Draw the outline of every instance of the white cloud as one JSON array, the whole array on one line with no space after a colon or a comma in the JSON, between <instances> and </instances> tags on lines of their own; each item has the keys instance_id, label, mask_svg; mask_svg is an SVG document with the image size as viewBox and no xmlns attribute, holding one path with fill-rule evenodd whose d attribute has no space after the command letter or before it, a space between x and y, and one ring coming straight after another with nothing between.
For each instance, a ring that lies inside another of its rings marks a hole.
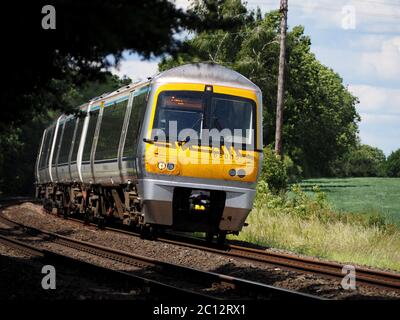
<instances>
[{"instance_id":1,"label":"white cloud","mask_svg":"<svg viewBox=\"0 0 400 320\"><path fill-rule=\"evenodd\" d=\"M338 0L334 1L330 0L291 0L289 3L289 25L293 19L297 21L312 20L315 28L341 28L348 12L345 8L350 6L354 9L356 24L356 28L362 27L364 31L373 32L387 32L391 33L400 32L400 25L397 23L400 18L400 4L394 3L395 0L376 0L372 1L354 0ZM258 7L264 12L279 9L279 0L248 0L246 6L250 9L254 9ZM189 8L191 4L192 0L168 0L176 5L176 6L185 10Z\"/></svg>"},{"instance_id":2,"label":"white cloud","mask_svg":"<svg viewBox=\"0 0 400 320\"><path fill-rule=\"evenodd\" d=\"M118 69L112 68L111 72L121 77L126 76L132 79L133 81L145 79L148 77L154 76L157 72L158 68L158 61L146 61L136 60L130 59L132 60L124 60L120 62Z\"/></svg>"},{"instance_id":3,"label":"white cloud","mask_svg":"<svg viewBox=\"0 0 400 320\"><path fill-rule=\"evenodd\" d=\"M321 62L331 67L336 71L343 76L363 78L375 81L395 81L400 82L400 37L393 37L389 38L385 37L365 36L357 40L349 41L350 48L343 47L339 48L334 48L323 46L313 46L312 50Z\"/></svg>"},{"instance_id":4,"label":"white cloud","mask_svg":"<svg viewBox=\"0 0 400 320\"><path fill-rule=\"evenodd\" d=\"M361 35L357 37L354 37L349 40L349 43L352 48L352 49L366 51L377 51L381 50L382 44L382 43L387 40L391 38L390 37L386 35L368 34L366 35Z\"/></svg>"},{"instance_id":5,"label":"white cloud","mask_svg":"<svg viewBox=\"0 0 400 320\"><path fill-rule=\"evenodd\" d=\"M360 104L356 107L361 117L361 121L359 125L361 142L367 144L377 147L383 150L386 155L400 147L400 89L393 89L364 85L350 85L349 90L360 99Z\"/></svg>"},{"instance_id":6,"label":"white cloud","mask_svg":"<svg viewBox=\"0 0 400 320\"><path fill-rule=\"evenodd\" d=\"M359 126L361 142L382 149L387 156L392 152L400 148L400 131L399 127L400 121L400 115L381 115L361 114L362 121Z\"/></svg>"},{"instance_id":7,"label":"white cloud","mask_svg":"<svg viewBox=\"0 0 400 320\"><path fill-rule=\"evenodd\" d=\"M394 114L400 116L400 89L392 89L372 86L366 85L349 85L349 91L359 98L360 102L357 108L360 113L364 113L386 115L392 115ZM400 129L400 122L399 127Z\"/></svg>"},{"instance_id":8,"label":"white cloud","mask_svg":"<svg viewBox=\"0 0 400 320\"><path fill-rule=\"evenodd\" d=\"M361 142L380 148L388 155L393 151L400 147L400 89L392 89L363 85L350 85L349 90L360 99L360 104L356 107L361 117L361 121L359 126Z\"/></svg>"},{"instance_id":9,"label":"white cloud","mask_svg":"<svg viewBox=\"0 0 400 320\"><path fill-rule=\"evenodd\" d=\"M354 0L350 2L355 6L356 10L356 14L360 25L364 25L369 32L399 32L399 28L398 21L400 18L400 8L399 3L395 3L392 1L382 0L366 1L358 0Z\"/></svg>"},{"instance_id":10,"label":"white cloud","mask_svg":"<svg viewBox=\"0 0 400 320\"><path fill-rule=\"evenodd\" d=\"M337 27L342 28L348 18L352 19L353 12L356 25L356 28L362 27L368 29L371 33L375 29L382 32L382 25L390 24L398 30L398 19L400 19L400 8L399 4L395 4L391 1L383 0L366 1L358 0L338 0L334 2L327 0L316 1L312 0L303 1L299 0L292 1L292 3L295 7L300 6L305 14L312 16L315 20L328 27Z\"/></svg>"},{"instance_id":11,"label":"white cloud","mask_svg":"<svg viewBox=\"0 0 400 320\"><path fill-rule=\"evenodd\" d=\"M360 113L362 123L368 125L396 125L400 127L400 115L377 114L364 113ZM400 132L400 128L398 131Z\"/></svg>"},{"instance_id":12,"label":"white cloud","mask_svg":"<svg viewBox=\"0 0 400 320\"><path fill-rule=\"evenodd\" d=\"M359 73L358 68L360 57L360 52L349 50L345 48L333 48L329 46L321 46L313 45L310 50L315 54L317 59L327 66L331 68L342 76L350 75L354 75L354 73Z\"/></svg>"},{"instance_id":13,"label":"white cloud","mask_svg":"<svg viewBox=\"0 0 400 320\"><path fill-rule=\"evenodd\" d=\"M385 130L384 126L381 126L382 130L377 129L375 130L368 130L366 125L365 129L360 125L360 136L362 144L367 144L379 148L384 151L384 152L387 157L391 152L396 150L400 148L400 132L390 132L390 130Z\"/></svg>"},{"instance_id":14,"label":"white cloud","mask_svg":"<svg viewBox=\"0 0 400 320\"><path fill-rule=\"evenodd\" d=\"M364 52L361 56L361 68L367 73L371 73L382 79L389 80L400 80L400 37L395 37L390 39L383 42L379 51L369 52Z\"/></svg>"}]
</instances>

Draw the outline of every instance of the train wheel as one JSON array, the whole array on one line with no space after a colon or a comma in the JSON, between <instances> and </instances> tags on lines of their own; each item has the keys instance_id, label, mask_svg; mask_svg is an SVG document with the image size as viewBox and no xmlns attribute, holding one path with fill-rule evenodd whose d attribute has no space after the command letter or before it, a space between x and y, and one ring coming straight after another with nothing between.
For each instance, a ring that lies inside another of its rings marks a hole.
<instances>
[{"instance_id":1,"label":"train wheel","mask_svg":"<svg viewBox=\"0 0 400 320\"><path fill-rule=\"evenodd\" d=\"M206 232L206 242L208 243L212 243L214 238L214 233L212 232Z\"/></svg>"},{"instance_id":2,"label":"train wheel","mask_svg":"<svg viewBox=\"0 0 400 320\"><path fill-rule=\"evenodd\" d=\"M150 226L149 229L149 240L155 240L157 237L157 231L158 231L156 226Z\"/></svg>"},{"instance_id":3,"label":"train wheel","mask_svg":"<svg viewBox=\"0 0 400 320\"><path fill-rule=\"evenodd\" d=\"M156 238L157 234L157 229L155 226L147 225L141 225L140 228L140 238L149 240L153 240Z\"/></svg>"},{"instance_id":4,"label":"train wheel","mask_svg":"<svg viewBox=\"0 0 400 320\"><path fill-rule=\"evenodd\" d=\"M88 212L86 212L84 213L84 217L83 221L85 225L89 225L90 223L90 216Z\"/></svg>"},{"instance_id":5,"label":"train wheel","mask_svg":"<svg viewBox=\"0 0 400 320\"><path fill-rule=\"evenodd\" d=\"M140 227L140 238L142 239L146 239L148 235L148 226L141 224Z\"/></svg>"},{"instance_id":6,"label":"train wheel","mask_svg":"<svg viewBox=\"0 0 400 320\"><path fill-rule=\"evenodd\" d=\"M65 219L68 219L69 214L70 210L69 207L63 207L62 211L63 215L64 220Z\"/></svg>"},{"instance_id":7,"label":"train wheel","mask_svg":"<svg viewBox=\"0 0 400 320\"><path fill-rule=\"evenodd\" d=\"M97 225L98 229L103 230L105 229L106 222L104 217L99 217L97 223Z\"/></svg>"},{"instance_id":8,"label":"train wheel","mask_svg":"<svg viewBox=\"0 0 400 320\"><path fill-rule=\"evenodd\" d=\"M220 231L218 234L217 243L218 245L222 245L224 244L226 239L227 233L226 231Z\"/></svg>"}]
</instances>

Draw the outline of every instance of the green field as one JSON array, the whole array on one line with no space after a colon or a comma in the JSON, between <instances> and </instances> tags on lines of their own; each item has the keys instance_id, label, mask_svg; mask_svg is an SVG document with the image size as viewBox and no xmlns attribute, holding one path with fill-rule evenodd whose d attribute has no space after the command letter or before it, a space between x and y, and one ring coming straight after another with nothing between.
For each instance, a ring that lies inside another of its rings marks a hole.
<instances>
[{"instance_id":1,"label":"green field","mask_svg":"<svg viewBox=\"0 0 400 320\"><path fill-rule=\"evenodd\" d=\"M325 192L329 201L335 210L345 212L357 212L369 214L374 214L378 213L383 215L390 221L400 224L400 178L359 178L331 179L324 178L320 179L315 179L303 180L301 184L303 191L311 192L312 186L318 185L324 193Z\"/></svg>"},{"instance_id":2,"label":"green field","mask_svg":"<svg viewBox=\"0 0 400 320\"><path fill-rule=\"evenodd\" d=\"M301 186L293 185L289 194L272 194L264 180L257 185L257 194L252 211L247 220L248 226L244 228L236 239L307 255L328 259L347 264L357 264L400 271L400 179L372 178L352 178L348 179L313 179L302 181ZM312 188L316 185L320 185L320 190Z\"/></svg>"}]
</instances>

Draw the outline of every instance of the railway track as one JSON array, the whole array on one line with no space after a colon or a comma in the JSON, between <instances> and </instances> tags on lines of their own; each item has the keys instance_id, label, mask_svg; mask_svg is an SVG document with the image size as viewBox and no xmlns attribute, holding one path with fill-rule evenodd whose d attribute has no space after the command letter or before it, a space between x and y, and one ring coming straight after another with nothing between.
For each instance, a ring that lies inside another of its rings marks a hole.
<instances>
[{"instance_id":1,"label":"railway track","mask_svg":"<svg viewBox=\"0 0 400 320\"><path fill-rule=\"evenodd\" d=\"M94 274L98 277L103 277L110 281L116 281L125 283L134 286L140 286L144 289L158 296L173 297L178 297L185 300L197 299L202 300L212 300L212 297L207 296L200 293L173 286L157 281L122 271L107 268L78 259L34 246L0 234L0 244L21 252L28 256L41 259L44 263L49 264L67 266L72 266L78 270L84 270L90 273Z\"/></svg>"},{"instance_id":2,"label":"railway track","mask_svg":"<svg viewBox=\"0 0 400 320\"><path fill-rule=\"evenodd\" d=\"M342 271L345 265L338 263L320 260L306 257L302 257L290 254L272 252L264 250L230 244L222 246L211 244L201 239L192 237L173 234L168 234L156 239L163 243L172 244L219 254L230 257L243 259L258 263L267 264L284 268L295 271L299 271L322 275L331 278L337 279L341 281L345 275ZM396 273L374 270L362 267L355 267L357 284L369 285L398 290L400 290L400 274ZM116 228L105 227L106 230L122 233L133 236L140 237L139 233L124 230ZM82 223L81 220L73 218L72 220L78 223ZM92 223L91 226L97 226Z\"/></svg>"},{"instance_id":3,"label":"railway track","mask_svg":"<svg viewBox=\"0 0 400 320\"><path fill-rule=\"evenodd\" d=\"M306 257L300 257L295 255L282 253L272 252L264 250L230 244L222 246L212 245L201 239L173 234L166 234L157 238L156 240L164 243L182 246L214 253L235 258L239 258L258 263L285 268L290 270L299 271L316 274L327 277L342 280L344 276L342 270L344 266L343 264L315 259ZM377 286L379 287L400 290L400 273L387 272L378 270L373 270L363 267L355 267L357 284ZM118 228L105 227L105 229L111 231L139 237L139 233L137 233ZM77 223L82 223L82 219L70 218L68 219ZM96 226L96 224L91 223L90 226Z\"/></svg>"},{"instance_id":4,"label":"railway track","mask_svg":"<svg viewBox=\"0 0 400 320\"><path fill-rule=\"evenodd\" d=\"M149 271L146 277L124 272L112 270L127 277L133 277L138 281L163 290L168 291L184 296L188 299L218 300L219 299L252 299L256 298L263 299L274 299L319 300L323 298L311 295L238 278L182 266L175 264L169 263L146 257L133 254L103 246L71 238L61 235L43 230L27 226L11 220L1 215L2 211L0 209L0 222L7 225L14 231L23 231L35 237L40 237L44 240L55 244L102 258L115 261ZM7 242L13 242L20 247L25 245L25 248L36 249L35 247L9 237L13 235L8 234L6 238L3 234L0 238L0 241ZM41 249L37 249L42 255L63 256L52 251ZM210 288L215 288L212 294ZM180 287L174 283L179 282ZM68 259L64 255L64 259ZM188 287L194 289L186 289Z\"/></svg>"},{"instance_id":5,"label":"railway track","mask_svg":"<svg viewBox=\"0 0 400 320\"><path fill-rule=\"evenodd\" d=\"M338 263L326 261L305 257L301 257L291 254L273 252L236 245L228 244L222 247L215 246L211 247L204 240L186 237L179 237L180 239L163 238L157 240L161 241L203 250L231 257L246 259L254 262L270 264L274 266L280 266L291 270L309 272L335 278L342 280L345 274L341 271L345 265ZM400 274L396 273L388 272L360 267L355 267L356 277L357 282L366 285L372 285L387 288L400 290Z\"/></svg>"}]
</instances>

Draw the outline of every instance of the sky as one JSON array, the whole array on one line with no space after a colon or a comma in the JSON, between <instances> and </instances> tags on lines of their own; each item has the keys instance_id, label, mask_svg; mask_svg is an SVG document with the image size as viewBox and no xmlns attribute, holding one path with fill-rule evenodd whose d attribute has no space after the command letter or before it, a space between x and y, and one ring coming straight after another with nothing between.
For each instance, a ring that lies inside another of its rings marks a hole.
<instances>
[{"instance_id":1,"label":"sky","mask_svg":"<svg viewBox=\"0 0 400 320\"><path fill-rule=\"evenodd\" d=\"M343 82L353 94L359 98L360 102L357 106L357 110L361 117L359 127L361 142L382 149L387 156L392 152L400 148L400 0L288 0L289 9L288 14L288 25L289 29L297 25L304 25L306 34L311 37L311 50L322 63L337 72L343 78ZM156 58L145 62L140 56L133 54L125 54L118 70L113 68L112 72L121 76L126 75L134 80L143 79L157 73L157 65L160 59ZM279 0L247 0L247 8L252 9L259 7L263 13L279 8ZM185 9L190 5L188 0L174 0L177 6Z\"/></svg>"}]
</instances>

